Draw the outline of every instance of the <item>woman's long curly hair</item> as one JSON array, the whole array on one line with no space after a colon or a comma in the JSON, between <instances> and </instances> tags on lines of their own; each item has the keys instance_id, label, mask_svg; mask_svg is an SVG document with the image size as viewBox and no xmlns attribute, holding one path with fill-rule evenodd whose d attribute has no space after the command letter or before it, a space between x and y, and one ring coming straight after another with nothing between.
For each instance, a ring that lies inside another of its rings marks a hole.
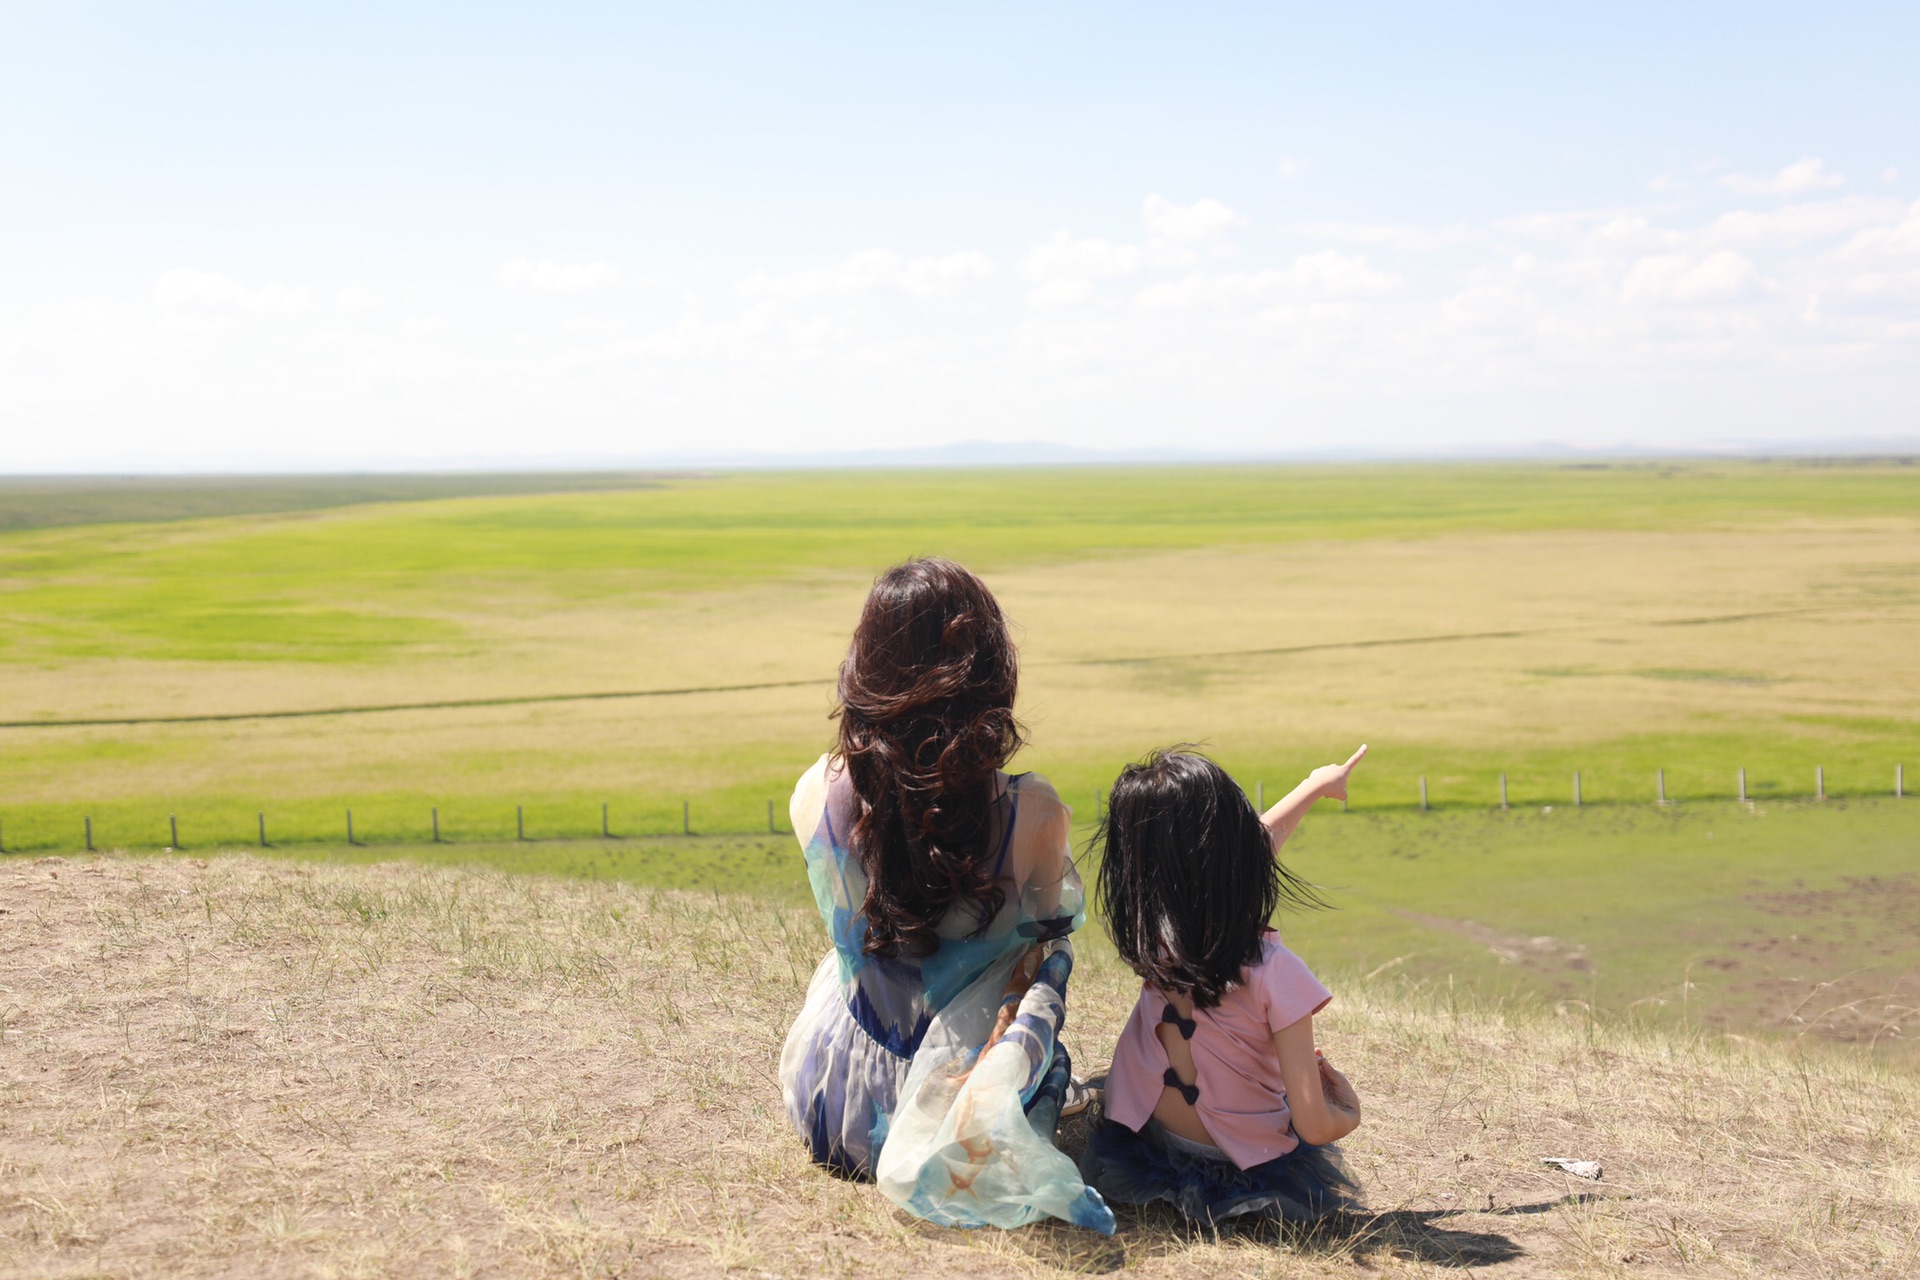
<instances>
[{"instance_id":1,"label":"woman's long curly hair","mask_svg":"<svg viewBox=\"0 0 1920 1280\"><path fill-rule=\"evenodd\" d=\"M1279 905L1321 909L1329 904L1278 860L1270 833L1242 790L1220 766L1191 748L1177 747L1154 752L1145 761L1125 767L1112 789L1107 811L1096 839L1104 848L1099 874L1099 897L1109 930L1121 959L1159 991L1187 996L1197 1008L1212 1008L1261 956L1263 933Z\"/></svg>"},{"instance_id":2,"label":"woman's long curly hair","mask_svg":"<svg viewBox=\"0 0 1920 1280\"><path fill-rule=\"evenodd\" d=\"M929 955L940 945L936 927L951 908L970 909L982 931L1004 904L1005 894L991 871L994 775L1024 743L1024 731L1013 715L1018 659L1002 611L985 584L962 566L942 558L916 558L887 570L873 585L839 674L837 756L844 762L859 803L849 842L866 873L867 889L861 911L868 925L864 949L870 956Z\"/></svg>"}]
</instances>

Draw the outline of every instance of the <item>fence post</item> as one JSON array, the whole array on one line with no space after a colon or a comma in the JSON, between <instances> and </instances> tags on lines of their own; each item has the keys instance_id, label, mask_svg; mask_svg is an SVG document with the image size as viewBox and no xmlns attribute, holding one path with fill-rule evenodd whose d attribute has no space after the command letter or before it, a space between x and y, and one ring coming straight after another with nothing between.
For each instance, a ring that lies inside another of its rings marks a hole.
<instances>
[{"instance_id":1,"label":"fence post","mask_svg":"<svg viewBox=\"0 0 1920 1280\"><path fill-rule=\"evenodd\" d=\"M0 853L4 853L4 841L3 834L0 834ZM0 827L0 831L3 831L3 827Z\"/></svg>"},{"instance_id":2,"label":"fence post","mask_svg":"<svg viewBox=\"0 0 1920 1280\"><path fill-rule=\"evenodd\" d=\"M1824 782L1824 770L1823 766L1816 766L1816 795L1815 797L1817 801L1824 801L1825 797Z\"/></svg>"},{"instance_id":3,"label":"fence post","mask_svg":"<svg viewBox=\"0 0 1920 1280\"><path fill-rule=\"evenodd\" d=\"M1746 770L1741 766L1738 770L1738 801L1744 804L1747 800Z\"/></svg>"},{"instance_id":4,"label":"fence post","mask_svg":"<svg viewBox=\"0 0 1920 1280\"><path fill-rule=\"evenodd\" d=\"M1895 783L1895 789L1894 793L1896 799L1903 798L1904 792L1904 764L1896 764Z\"/></svg>"},{"instance_id":5,"label":"fence post","mask_svg":"<svg viewBox=\"0 0 1920 1280\"><path fill-rule=\"evenodd\" d=\"M258 833L258 839L259 847L264 848L270 847L268 845L264 820L264 811L257 813Z\"/></svg>"},{"instance_id":6,"label":"fence post","mask_svg":"<svg viewBox=\"0 0 1920 1280\"><path fill-rule=\"evenodd\" d=\"M180 849L181 847L178 837L177 824L177 816L169 814L170 834L170 847L176 850Z\"/></svg>"},{"instance_id":7,"label":"fence post","mask_svg":"<svg viewBox=\"0 0 1920 1280\"><path fill-rule=\"evenodd\" d=\"M1422 812L1429 810L1427 780L1426 775L1419 775L1419 806Z\"/></svg>"},{"instance_id":8,"label":"fence post","mask_svg":"<svg viewBox=\"0 0 1920 1280\"><path fill-rule=\"evenodd\" d=\"M777 834L777 828L775 824L775 800L769 799L767 803L768 829L770 834Z\"/></svg>"},{"instance_id":9,"label":"fence post","mask_svg":"<svg viewBox=\"0 0 1920 1280\"><path fill-rule=\"evenodd\" d=\"M690 801L683 799L683 835L691 835L690 818Z\"/></svg>"},{"instance_id":10,"label":"fence post","mask_svg":"<svg viewBox=\"0 0 1920 1280\"><path fill-rule=\"evenodd\" d=\"M608 803L604 802L601 807L602 827L602 834L603 838L611 838Z\"/></svg>"},{"instance_id":11,"label":"fence post","mask_svg":"<svg viewBox=\"0 0 1920 1280\"><path fill-rule=\"evenodd\" d=\"M1504 811L1509 809L1508 784L1508 775L1503 771L1499 776L1499 808Z\"/></svg>"},{"instance_id":12,"label":"fence post","mask_svg":"<svg viewBox=\"0 0 1920 1280\"><path fill-rule=\"evenodd\" d=\"M351 809L346 809L346 823L347 841L350 846L357 843L354 832L352 812Z\"/></svg>"},{"instance_id":13,"label":"fence post","mask_svg":"<svg viewBox=\"0 0 1920 1280\"><path fill-rule=\"evenodd\" d=\"M524 817L523 806L516 804L516 840L523 841L526 839L524 831Z\"/></svg>"},{"instance_id":14,"label":"fence post","mask_svg":"<svg viewBox=\"0 0 1920 1280\"><path fill-rule=\"evenodd\" d=\"M88 815L84 817L85 827L85 840L86 850L90 852L94 851L93 833L91 817Z\"/></svg>"},{"instance_id":15,"label":"fence post","mask_svg":"<svg viewBox=\"0 0 1920 1280\"><path fill-rule=\"evenodd\" d=\"M1664 777L1664 767L1656 769L1657 803L1662 806L1666 805L1667 801Z\"/></svg>"},{"instance_id":16,"label":"fence post","mask_svg":"<svg viewBox=\"0 0 1920 1280\"><path fill-rule=\"evenodd\" d=\"M436 844L441 842L440 827L437 806L433 806L431 810L432 842Z\"/></svg>"},{"instance_id":17,"label":"fence post","mask_svg":"<svg viewBox=\"0 0 1920 1280\"><path fill-rule=\"evenodd\" d=\"M1264 814L1265 810L1264 799L1264 785L1263 781L1256 781L1256 810Z\"/></svg>"},{"instance_id":18,"label":"fence post","mask_svg":"<svg viewBox=\"0 0 1920 1280\"><path fill-rule=\"evenodd\" d=\"M1574 770L1573 775L1573 803L1575 807L1580 807L1582 803L1581 775L1579 770Z\"/></svg>"}]
</instances>

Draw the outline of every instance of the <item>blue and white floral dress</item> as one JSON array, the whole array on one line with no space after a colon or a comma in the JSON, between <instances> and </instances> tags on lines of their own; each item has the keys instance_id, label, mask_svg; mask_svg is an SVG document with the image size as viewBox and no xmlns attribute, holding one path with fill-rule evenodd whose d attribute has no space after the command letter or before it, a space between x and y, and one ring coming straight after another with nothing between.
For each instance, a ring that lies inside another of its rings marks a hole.
<instances>
[{"instance_id":1,"label":"blue and white floral dress","mask_svg":"<svg viewBox=\"0 0 1920 1280\"><path fill-rule=\"evenodd\" d=\"M819 1162L851 1176L874 1176L885 1195L923 1218L948 1224L1016 1226L1051 1215L1110 1233L1113 1215L1051 1141L1071 1063L1058 1040L1073 952L1066 936L1085 921L1084 891L1070 854L1070 810L1037 774L999 775L990 829L1004 905L981 932L972 912L957 908L935 927L941 944L926 957L865 955L865 874L848 844L858 805L848 776L825 755L798 781L790 807L793 828L803 842L810 883L834 947L819 964L781 1057L780 1076L788 1116ZM1047 951L1013 1026L988 1054L981 1054L1013 967L1036 945Z\"/></svg>"}]
</instances>

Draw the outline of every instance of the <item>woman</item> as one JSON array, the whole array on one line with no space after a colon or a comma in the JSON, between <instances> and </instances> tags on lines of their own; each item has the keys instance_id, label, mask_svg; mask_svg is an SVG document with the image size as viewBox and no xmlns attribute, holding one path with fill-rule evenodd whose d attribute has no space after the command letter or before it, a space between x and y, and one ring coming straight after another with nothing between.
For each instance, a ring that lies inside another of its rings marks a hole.
<instances>
[{"instance_id":1,"label":"woman","mask_svg":"<svg viewBox=\"0 0 1920 1280\"><path fill-rule=\"evenodd\" d=\"M788 1114L817 1161L851 1177L875 1176L888 1196L924 1218L958 1224L1018 1225L1047 1213L1111 1231L1111 1215L1051 1139L1069 1078L1069 1058L1057 1042L1072 954L1065 936L1085 921L1084 894L1069 851L1070 812L1043 778L1003 770L1024 739L1013 714L1018 660L998 603L976 576L949 560L909 560L880 576L868 597L839 677L838 744L798 781L789 810L834 947L817 970L782 1054L780 1073Z\"/></svg>"}]
</instances>

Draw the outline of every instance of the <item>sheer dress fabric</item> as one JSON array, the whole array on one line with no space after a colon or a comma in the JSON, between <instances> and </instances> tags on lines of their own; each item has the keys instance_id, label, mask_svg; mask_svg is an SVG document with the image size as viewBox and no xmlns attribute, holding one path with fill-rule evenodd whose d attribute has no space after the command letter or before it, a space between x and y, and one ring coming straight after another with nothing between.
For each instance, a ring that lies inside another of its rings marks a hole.
<instances>
[{"instance_id":1,"label":"sheer dress fabric","mask_svg":"<svg viewBox=\"0 0 1920 1280\"><path fill-rule=\"evenodd\" d=\"M981 931L972 911L955 909L936 926L940 946L926 957L864 955L866 877L848 842L858 803L844 769L823 755L795 786L789 814L803 847L812 891L833 945L814 972L803 1008L782 1049L780 1075L787 1114L818 1162L851 1177L874 1177L885 1195L918 1216L950 1225L1012 1227L1051 1215L1110 1233L1113 1216L1051 1139L1071 1065L1058 1041L1073 956L1067 936L1085 920L1084 891L1069 850L1070 811L1045 780L1033 774L997 775L990 835L1004 904ZM989 1053L981 1054L1013 967L1035 946L1046 949L1037 977L1021 1002L1016 1022Z\"/></svg>"}]
</instances>

